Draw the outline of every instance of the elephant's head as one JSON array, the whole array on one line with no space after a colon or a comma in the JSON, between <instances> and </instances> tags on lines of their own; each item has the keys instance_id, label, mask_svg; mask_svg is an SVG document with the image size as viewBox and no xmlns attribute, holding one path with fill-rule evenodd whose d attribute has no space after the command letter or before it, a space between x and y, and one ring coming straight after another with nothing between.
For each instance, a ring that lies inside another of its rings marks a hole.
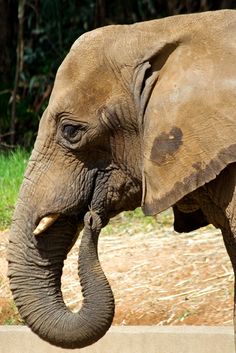
<instances>
[{"instance_id":1,"label":"elephant's head","mask_svg":"<svg viewBox=\"0 0 236 353\"><path fill-rule=\"evenodd\" d=\"M9 274L14 297L21 314L31 328L42 337L52 343L66 347L82 347L101 337L108 328L102 324L107 318L70 313L63 303L60 287L60 280L63 263L82 226L85 213L91 208L100 216L104 226L113 215L125 210L131 210L142 204L145 214L155 214L173 205L184 196L215 177L227 164L235 160L234 135L235 123L232 119L236 110L236 100L227 81L236 70L233 58L229 54L222 65L220 60L222 53L218 49L218 37L214 38L214 31L206 31L213 26L209 15L191 15L126 26L109 26L84 35L74 44L58 71L49 104L41 120L35 146L26 171L14 216L9 247ZM98 303L106 303L106 298L93 286L94 295L91 308ZM214 21L221 20L221 32L223 21L220 14L215 14ZM200 33L198 25L201 20L205 31ZM112 315L113 310L108 313L104 309L104 315ZM216 77L215 62L219 62ZM209 90L214 80L214 90ZM224 118L224 134L221 133ZM227 105L223 104L227 97Z\"/></svg>"}]
</instances>

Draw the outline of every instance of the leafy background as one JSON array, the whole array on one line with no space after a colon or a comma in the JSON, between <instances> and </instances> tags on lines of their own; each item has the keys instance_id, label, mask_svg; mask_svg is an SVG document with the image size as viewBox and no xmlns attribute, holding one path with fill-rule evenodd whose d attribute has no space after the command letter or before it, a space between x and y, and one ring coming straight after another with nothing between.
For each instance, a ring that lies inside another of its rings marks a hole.
<instances>
[{"instance_id":1,"label":"leafy background","mask_svg":"<svg viewBox=\"0 0 236 353\"><path fill-rule=\"evenodd\" d=\"M47 104L53 84L56 71L72 44L81 34L97 27L119 23L132 23L171 15L227 8L236 8L236 2L232 0L192 0L188 1L174 0L165 1L161 0L95 0L70 1L62 0L0 0L0 46L1 50L0 55L0 149L10 149L20 145L25 148L30 149L35 138L40 117Z\"/></svg>"}]
</instances>

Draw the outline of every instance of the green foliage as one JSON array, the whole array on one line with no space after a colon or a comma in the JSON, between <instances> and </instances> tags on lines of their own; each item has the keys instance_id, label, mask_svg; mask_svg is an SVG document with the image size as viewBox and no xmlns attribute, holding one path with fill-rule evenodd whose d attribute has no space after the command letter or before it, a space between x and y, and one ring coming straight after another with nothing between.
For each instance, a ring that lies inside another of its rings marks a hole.
<instances>
[{"instance_id":1,"label":"green foliage","mask_svg":"<svg viewBox=\"0 0 236 353\"><path fill-rule=\"evenodd\" d=\"M29 156L28 152L18 148L15 152L7 153L0 153L0 196L1 194L0 203L0 229L5 229L10 225L12 214L17 197L20 185L22 181L23 175Z\"/></svg>"}]
</instances>

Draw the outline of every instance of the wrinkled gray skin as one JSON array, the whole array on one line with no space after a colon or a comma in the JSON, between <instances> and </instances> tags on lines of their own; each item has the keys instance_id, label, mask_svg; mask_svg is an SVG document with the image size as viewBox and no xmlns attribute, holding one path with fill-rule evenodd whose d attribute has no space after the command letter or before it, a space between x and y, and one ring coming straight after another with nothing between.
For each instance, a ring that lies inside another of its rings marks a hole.
<instances>
[{"instance_id":1,"label":"wrinkled gray skin","mask_svg":"<svg viewBox=\"0 0 236 353\"><path fill-rule=\"evenodd\" d=\"M109 220L113 216L124 210L131 210L142 204L145 214L155 214L173 205L175 219L174 228L180 232L193 230L210 223L221 229L234 269L236 269L236 233L235 210L236 158L236 89L236 49L234 45L236 16L234 11L219 12L176 17L128 26L111 26L94 31L81 37L73 46L58 71L49 104L41 120L35 146L27 168L14 215L9 246L9 278L15 301L24 320L40 337L56 345L69 348L83 347L94 342L104 335L112 321L114 309L112 296L96 256L96 244L91 240ZM82 248L80 252L80 274L84 296L84 305L79 313L73 314L66 308L61 295L61 277L63 262L83 226L83 218L90 209L94 210L86 217ZM59 218L39 236L32 234L42 218L52 214L60 214Z\"/></svg>"}]
</instances>

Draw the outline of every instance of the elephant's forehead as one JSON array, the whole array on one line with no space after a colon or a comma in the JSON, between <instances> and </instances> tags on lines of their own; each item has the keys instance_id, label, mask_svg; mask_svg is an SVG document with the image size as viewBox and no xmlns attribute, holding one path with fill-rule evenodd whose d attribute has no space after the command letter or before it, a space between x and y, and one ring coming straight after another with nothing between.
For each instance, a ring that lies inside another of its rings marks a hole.
<instances>
[{"instance_id":1,"label":"elephant's forehead","mask_svg":"<svg viewBox=\"0 0 236 353\"><path fill-rule=\"evenodd\" d=\"M86 85L87 82L93 78L94 79L104 67L104 64L101 59L102 55L97 55L97 58L95 53L92 49L85 51L79 50L73 51L73 50L69 52L57 71L55 82L55 86L76 85L80 82L80 84Z\"/></svg>"},{"instance_id":2,"label":"elephant's forehead","mask_svg":"<svg viewBox=\"0 0 236 353\"><path fill-rule=\"evenodd\" d=\"M57 73L53 89L50 100L50 104L59 104L63 110L63 106L71 106L74 110L77 106L79 110L91 108L96 109L103 103L104 103L113 90L113 89L117 84L113 77L114 75L104 63L94 62L96 58L90 59L81 55L75 55L75 53L70 53L63 62Z\"/></svg>"}]
</instances>

